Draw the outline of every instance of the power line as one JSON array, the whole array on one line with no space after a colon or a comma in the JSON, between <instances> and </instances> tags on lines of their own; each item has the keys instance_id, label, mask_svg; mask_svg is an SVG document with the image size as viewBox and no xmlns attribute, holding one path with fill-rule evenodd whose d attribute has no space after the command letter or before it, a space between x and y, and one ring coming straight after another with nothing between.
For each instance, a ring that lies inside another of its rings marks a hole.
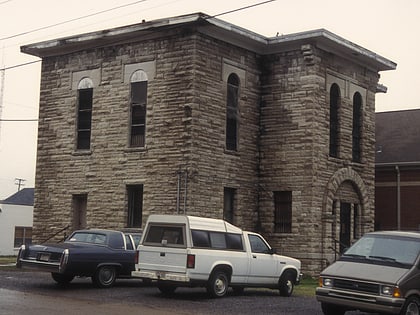
<instances>
[{"instance_id":1,"label":"power line","mask_svg":"<svg viewBox=\"0 0 420 315\"><path fill-rule=\"evenodd\" d=\"M20 36L23 35L34 32L44 29L49 28L67 23L96 15L107 12L124 7L130 6L139 3L144 2L149 0L141 0L132 3L113 8L105 10L95 13L78 18L62 22L52 25L44 27L30 31L3 38L0 38L2 40ZM206 19L214 18L220 16L240 11L276 1L277 0L268 0L265 1L239 8L219 13L215 15L207 17ZM0 69L0 71L4 70L8 70L40 62L43 60L37 60L30 62L24 63L11 66Z\"/></svg>"},{"instance_id":2,"label":"power line","mask_svg":"<svg viewBox=\"0 0 420 315\"><path fill-rule=\"evenodd\" d=\"M94 13L90 14L80 17L68 20L54 24L42 27L28 31L9 36L4 37L0 39L0 41L9 39L17 37L39 31L65 24L83 19L97 15L115 10L126 7L131 6L142 2L149 1L147 0L140 0L131 3L104 10Z\"/></svg>"},{"instance_id":3,"label":"power line","mask_svg":"<svg viewBox=\"0 0 420 315\"><path fill-rule=\"evenodd\" d=\"M0 119L1 122L34 122L38 121L38 119Z\"/></svg>"},{"instance_id":4,"label":"power line","mask_svg":"<svg viewBox=\"0 0 420 315\"><path fill-rule=\"evenodd\" d=\"M25 63L15 65L7 67L5 67L1 69L0 70L1 71L13 69L19 67L28 65L41 62L43 60L37 60L33 61Z\"/></svg>"},{"instance_id":5,"label":"power line","mask_svg":"<svg viewBox=\"0 0 420 315\"><path fill-rule=\"evenodd\" d=\"M269 1L265 1L251 5L250 5L236 9L224 12L214 15L208 18L212 18L217 17L219 16L228 14L240 11L250 8L262 5L268 3L276 1L277 0L267 0Z\"/></svg>"}]
</instances>

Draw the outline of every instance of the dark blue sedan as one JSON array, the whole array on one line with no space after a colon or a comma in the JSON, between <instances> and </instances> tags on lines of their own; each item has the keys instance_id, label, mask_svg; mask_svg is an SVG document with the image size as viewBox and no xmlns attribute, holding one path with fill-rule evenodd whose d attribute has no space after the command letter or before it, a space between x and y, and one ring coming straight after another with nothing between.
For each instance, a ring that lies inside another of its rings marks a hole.
<instances>
[{"instance_id":1,"label":"dark blue sedan","mask_svg":"<svg viewBox=\"0 0 420 315\"><path fill-rule=\"evenodd\" d=\"M16 265L19 268L33 269L42 271L51 272L53 279L60 284L66 284L72 281L74 277L78 276L83 277L91 277L94 284L98 287L104 288L111 287L117 278L122 277L131 277L131 272L135 269L136 257L136 249L134 241L130 234L111 230L80 230L73 232L63 243L24 246L20 247Z\"/></svg>"}]
</instances>

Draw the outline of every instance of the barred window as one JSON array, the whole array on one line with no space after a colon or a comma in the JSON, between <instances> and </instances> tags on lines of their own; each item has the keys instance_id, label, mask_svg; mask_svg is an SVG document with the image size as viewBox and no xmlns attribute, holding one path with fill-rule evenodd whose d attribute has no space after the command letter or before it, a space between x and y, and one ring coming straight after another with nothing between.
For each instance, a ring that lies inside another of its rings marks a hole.
<instances>
[{"instance_id":1,"label":"barred window","mask_svg":"<svg viewBox=\"0 0 420 315\"><path fill-rule=\"evenodd\" d=\"M131 77L130 84L130 91L131 95L130 100L130 147L145 147L145 136L146 118L147 96L148 81L146 73L141 70L137 70L139 71L135 71Z\"/></svg>"},{"instance_id":2,"label":"barred window","mask_svg":"<svg viewBox=\"0 0 420 315\"><path fill-rule=\"evenodd\" d=\"M352 160L355 162L361 162L361 141L362 119L362 98L360 93L356 92L353 97L353 117L352 140Z\"/></svg>"},{"instance_id":3,"label":"barred window","mask_svg":"<svg viewBox=\"0 0 420 315\"><path fill-rule=\"evenodd\" d=\"M91 79L87 78L83 78L79 83L78 88L78 101L77 124L77 143L76 148L80 150L89 150L91 142L91 130L92 114L93 92L93 83Z\"/></svg>"},{"instance_id":4,"label":"barred window","mask_svg":"<svg viewBox=\"0 0 420 315\"><path fill-rule=\"evenodd\" d=\"M339 108L340 94L340 90L337 84L333 84L330 89L330 134L329 151L329 155L333 157L338 157L339 135Z\"/></svg>"},{"instance_id":5,"label":"barred window","mask_svg":"<svg viewBox=\"0 0 420 315\"><path fill-rule=\"evenodd\" d=\"M274 204L275 232L282 233L292 233L292 191L276 191L273 193L274 197Z\"/></svg>"},{"instance_id":6,"label":"barred window","mask_svg":"<svg viewBox=\"0 0 420 315\"><path fill-rule=\"evenodd\" d=\"M238 122L238 109L239 87L240 83L239 78L236 74L233 73L229 75L227 85L227 99L226 122L226 149L228 150L237 151L237 144Z\"/></svg>"},{"instance_id":7,"label":"barred window","mask_svg":"<svg viewBox=\"0 0 420 315\"><path fill-rule=\"evenodd\" d=\"M143 185L128 185L127 188L128 207L127 224L128 227L141 227L142 223L142 216L143 194Z\"/></svg>"}]
</instances>

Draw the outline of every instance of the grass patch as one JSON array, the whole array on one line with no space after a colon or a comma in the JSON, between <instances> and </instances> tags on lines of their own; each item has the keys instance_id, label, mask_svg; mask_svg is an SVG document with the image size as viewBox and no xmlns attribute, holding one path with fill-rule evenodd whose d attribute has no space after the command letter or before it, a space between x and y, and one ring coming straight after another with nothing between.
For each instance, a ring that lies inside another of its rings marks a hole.
<instances>
[{"instance_id":1,"label":"grass patch","mask_svg":"<svg viewBox=\"0 0 420 315\"><path fill-rule=\"evenodd\" d=\"M309 296L315 296L315 290L318 285L318 279L316 279L309 277L304 277L301 281L299 285L296 286L294 290L294 294L298 295Z\"/></svg>"},{"instance_id":2,"label":"grass patch","mask_svg":"<svg viewBox=\"0 0 420 315\"><path fill-rule=\"evenodd\" d=\"M14 256L0 256L0 264L8 264L15 263L16 261L16 257Z\"/></svg>"}]
</instances>

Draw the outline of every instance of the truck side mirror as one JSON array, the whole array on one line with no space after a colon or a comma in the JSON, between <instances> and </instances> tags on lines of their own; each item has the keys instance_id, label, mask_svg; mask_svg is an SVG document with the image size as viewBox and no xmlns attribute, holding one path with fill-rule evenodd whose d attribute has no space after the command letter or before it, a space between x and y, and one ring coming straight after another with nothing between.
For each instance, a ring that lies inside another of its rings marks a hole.
<instances>
[{"instance_id":1,"label":"truck side mirror","mask_svg":"<svg viewBox=\"0 0 420 315\"><path fill-rule=\"evenodd\" d=\"M274 248L270 248L268 252L270 255L276 254L276 250Z\"/></svg>"}]
</instances>

